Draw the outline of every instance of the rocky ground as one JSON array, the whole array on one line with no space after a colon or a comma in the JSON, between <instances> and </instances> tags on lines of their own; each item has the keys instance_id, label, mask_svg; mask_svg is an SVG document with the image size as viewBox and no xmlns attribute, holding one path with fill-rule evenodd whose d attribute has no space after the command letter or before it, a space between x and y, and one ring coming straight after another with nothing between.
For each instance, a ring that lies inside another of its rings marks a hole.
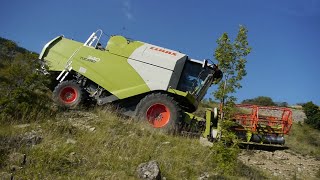
<instances>
[{"instance_id":1,"label":"rocky ground","mask_svg":"<svg viewBox=\"0 0 320 180\"><path fill-rule=\"evenodd\" d=\"M253 167L266 173L270 178L287 179L317 179L317 174L320 168L320 160L310 156L304 156L296 153L290 150L282 150L271 152L267 151L255 150L243 150L239 155L238 159L245 164Z\"/></svg>"},{"instance_id":2,"label":"rocky ground","mask_svg":"<svg viewBox=\"0 0 320 180\"><path fill-rule=\"evenodd\" d=\"M290 108L292 112L292 118L294 122L303 122L306 117L306 116L302 110L300 109L296 109ZM277 117L281 117L282 113L282 111L270 110L263 109L259 109L259 114L264 115L272 116ZM240 108L245 112L249 112L247 113L251 112L251 109L245 108Z\"/></svg>"},{"instance_id":3,"label":"rocky ground","mask_svg":"<svg viewBox=\"0 0 320 180\"><path fill-rule=\"evenodd\" d=\"M305 113L301 110L295 109L291 109L292 111L292 117L295 122L303 122L306 117Z\"/></svg>"},{"instance_id":4,"label":"rocky ground","mask_svg":"<svg viewBox=\"0 0 320 180\"><path fill-rule=\"evenodd\" d=\"M294 122L303 122L306 117L306 116L302 110L296 109L291 109L292 113L292 118ZM260 113L263 115L273 116L277 117L281 117L282 113L281 111L267 110L259 110L259 114Z\"/></svg>"}]
</instances>

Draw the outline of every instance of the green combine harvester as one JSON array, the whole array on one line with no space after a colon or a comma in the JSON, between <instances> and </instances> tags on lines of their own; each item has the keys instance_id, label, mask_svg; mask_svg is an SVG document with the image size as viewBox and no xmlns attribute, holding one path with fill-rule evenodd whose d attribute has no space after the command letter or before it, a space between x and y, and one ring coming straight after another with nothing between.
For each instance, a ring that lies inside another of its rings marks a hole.
<instances>
[{"instance_id":1,"label":"green combine harvester","mask_svg":"<svg viewBox=\"0 0 320 180\"><path fill-rule=\"evenodd\" d=\"M47 43L43 49L39 58L47 66L43 66L43 72L54 77L53 96L55 103L64 108L73 109L84 103L93 102L99 105L111 103L120 107L125 115L148 121L153 127L168 133L184 132L194 135L201 135L205 138L212 140L222 137L218 123L218 108L207 109L203 117L198 117L193 114L197 109L200 102L205 95L209 87L220 81L223 75L215 64L211 64L206 60L201 61L189 58L186 54L154 45L116 35L110 37L104 48L101 38L103 31L99 29L91 35L85 43L79 42L59 36ZM249 108L248 114L242 113L235 114L233 119L236 125L230 129L245 143L284 146L284 135L289 133L292 123L292 112L289 108L262 107L247 105L238 105L237 108ZM261 114L265 110L278 112L279 116L268 116Z\"/></svg>"},{"instance_id":2,"label":"green combine harvester","mask_svg":"<svg viewBox=\"0 0 320 180\"><path fill-rule=\"evenodd\" d=\"M185 54L179 52L143 42L130 39L119 35L111 36L108 42L103 42L101 37L103 34L102 30L97 30L83 43L60 36L56 37L46 44L38 58L45 63L48 68L43 68L43 72L52 76L55 78L53 92L53 98L56 104L64 108L74 109L83 103L90 101L102 105L109 103L117 104L124 110L124 114L135 117L142 120L147 120L153 127L169 133L186 130L191 132L200 134L204 137L211 138L213 129L217 129L217 111L208 109L204 117L197 117L191 113L197 110L199 104L205 95L209 87L215 83L219 82L222 77L222 73L215 64L211 64L206 60L201 61L192 59Z\"/></svg>"}]
</instances>

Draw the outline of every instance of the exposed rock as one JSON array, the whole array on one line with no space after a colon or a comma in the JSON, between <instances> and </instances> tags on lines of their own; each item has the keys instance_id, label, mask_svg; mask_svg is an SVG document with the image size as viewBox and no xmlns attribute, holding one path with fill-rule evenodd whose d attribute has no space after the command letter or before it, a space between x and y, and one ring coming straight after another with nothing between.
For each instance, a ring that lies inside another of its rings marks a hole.
<instances>
[{"instance_id":1,"label":"exposed rock","mask_svg":"<svg viewBox=\"0 0 320 180\"><path fill-rule=\"evenodd\" d=\"M66 142L68 144L75 144L76 142L76 140L68 138Z\"/></svg>"},{"instance_id":2,"label":"exposed rock","mask_svg":"<svg viewBox=\"0 0 320 180\"><path fill-rule=\"evenodd\" d=\"M161 144L166 145L171 143L167 141L166 142L162 142Z\"/></svg>"},{"instance_id":3,"label":"exposed rock","mask_svg":"<svg viewBox=\"0 0 320 180\"><path fill-rule=\"evenodd\" d=\"M77 163L79 161L76 153L75 152L71 152L69 155L69 156L68 160L72 163Z\"/></svg>"},{"instance_id":4,"label":"exposed rock","mask_svg":"<svg viewBox=\"0 0 320 180\"><path fill-rule=\"evenodd\" d=\"M0 172L0 179L3 180L13 180L13 176L12 173L2 172Z\"/></svg>"},{"instance_id":5,"label":"exposed rock","mask_svg":"<svg viewBox=\"0 0 320 180\"><path fill-rule=\"evenodd\" d=\"M9 156L9 162L11 165L15 165L19 166L27 164L26 163L26 156L25 154L14 152L16 153L11 153Z\"/></svg>"},{"instance_id":6,"label":"exposed rock","mask_svg":"<svg viewBox=\"0 0 320 180\"><path fill-rule=\"evenodd\" d=\"M18 124L20 125L16 125L13 127L18 128L25 128L30 126L30 124Z\"/></svg>"},{"instance_id":7,"label":"exposed rock","mask_svg":"<svg viewBox=\"0 0 320 180\"><path fill-rule=\"evenodd\" d=\"M26 132L22 138L23 145L24 143L27 146L33 146L38 144L41 143L42 139L43 139L36 131L32 130L31 132Z\"/></svg>"},{"instance_id":8,"label":"exposed rock","mask_svg":"<svg viewBox=\"0 0 320 180\"><path fill-rule=\"evenodd\" d=\"M292 112L292 117L293 121L298 122L303 122L306 117L305 112L304 114L303 110L290 108ZM259 112L259 114L264 115L279 117L281 117L282 113L283 112L271 110L265 109L260 109ZM246 108L242 108L240 109L247 110Z\"/></svg>"},{"instance_id":9,"label":"exposed rock","mask_svg":"<svg viewBox=\"0 0 320 180\"><path fill-rule=\"evenodd\" d=\"M159 180L161 179L161 175L159 167L157 162L155 161L151 161L149 162L140 164L137 169L137 173L139 178L145 180Z\"/></svg>"},{"instance_id":10,"label":"exposed rock","mask_svg":"<svg viewBox=\"0 0 320 180\"><path fill-rule=\"evenodd\" d=\"M90 127L92 128L89 128L90 133L91 132L95 131L96 128L94 127Z\"/></svg>"},{"instance_id":11,"label":"exposed rock","mask_svg":"<svg viewBox=\"0 0 320 180\"><path fill-rule=\"evenodd\" d=\"M199 180L205 180L209 179L209 173L205 172L203 173L202 173L198 179Z\"/></svg>"},{"instance_id":12,"label":"exposed rock","mask_svg":"<svg viewBox=\"0 0 320 180\"><path fill-rule=\"evenodd\" d=\"M202 146L206 146L211 147L213 146L213 143L208 140L207 138L201 137L200 138L200 143Z\"/></svg>"},{"instance_id":13,"label":"exposed rock","mask_svg":"<svg viewBox=\"0 0 320 180\"><path fill-rule=\"evenodd\" d=\"M97 115L89 112L73 110L69 110L71 111L68 111L58 114L57 119L67 119L74 122L81 120L80 121L90 122L91 121L95 121L98 117Z\"/></svg>"}]
</instances>

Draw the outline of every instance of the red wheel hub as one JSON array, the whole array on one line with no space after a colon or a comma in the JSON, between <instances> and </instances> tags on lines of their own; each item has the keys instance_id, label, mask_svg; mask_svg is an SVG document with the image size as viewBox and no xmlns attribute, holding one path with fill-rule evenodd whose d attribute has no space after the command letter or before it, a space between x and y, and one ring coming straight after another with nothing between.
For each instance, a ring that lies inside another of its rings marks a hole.
<instances>
[{"instance_id":1,"label":"red wheel hub","mask_svg":"<svg viewBox=\"0 0 320 180\"><path fill-rule=\"evenodd\" d=\"M78 95L77 90L72 87L66 87L62 89L60 93L60 98L63 102L68 104L73 102L77 99Z\"/></svg>"},{"instance_id":2,"label":"red wheel hub","mask_svg":"<svg viewBox=\"0 0 320 180\"><path fill-rule=\"evenodd\" d=\"M148 121L156 128L160 128L166 125L170 120L170 112L166 105L160 104L153 104L155 105L151 105L147 110L146 115Z\"/></svg>"}]
</instances>

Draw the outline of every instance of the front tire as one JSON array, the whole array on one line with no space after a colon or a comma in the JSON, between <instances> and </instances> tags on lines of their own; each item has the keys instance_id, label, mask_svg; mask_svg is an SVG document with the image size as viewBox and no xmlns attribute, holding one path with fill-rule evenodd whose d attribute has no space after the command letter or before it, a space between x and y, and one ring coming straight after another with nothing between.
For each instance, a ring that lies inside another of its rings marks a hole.
<instances>
[{"instance_id":1,"label":"front tire","mask_svg":"<svg viewBox=\"0 0 320 180\"><path fill-rule=\"evenodd\" d=\"M74 109L78 107L82 101L83 96L82 91L82 89L79 84L74 81L70 80L72 81L64 81L58 84L55 88L53 92L53 99L55 103L59 106L63 108L72 109Z\"/></svg>"},{"instance_id":2,"label":"front tire","mask_svg":"<svg viewBox=\"0 0 320 180\"><path fill-rule=\"evenodd\" d=\"M136 117L142 120L147 120L153 127L161 130L167 133L175 133L178 131L181 121L182 117L182 113L181 109L176 101L171 97L165 94L158 93L156 94L151 94L144 97L139 103L136 108Z\"/></svg>"}]
</instances>

